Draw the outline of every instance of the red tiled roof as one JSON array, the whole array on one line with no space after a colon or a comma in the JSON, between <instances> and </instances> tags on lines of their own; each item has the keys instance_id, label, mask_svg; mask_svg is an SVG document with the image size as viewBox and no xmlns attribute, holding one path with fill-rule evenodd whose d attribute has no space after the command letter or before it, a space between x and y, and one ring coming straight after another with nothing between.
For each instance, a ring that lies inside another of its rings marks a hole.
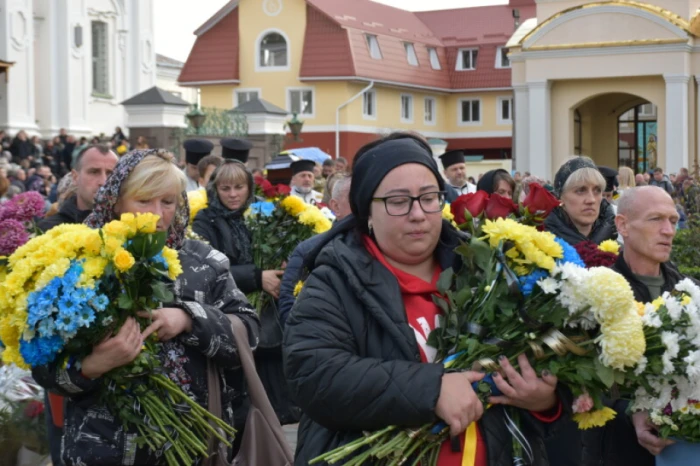
<instances>
[{"instance_id":1,"label":"red tiled roof","mask_svg":"<svg viewBox=\"0 0 700 466\"><path fill-rule=\"evenodd\" d=\"M238 34L239 14L239 9L235 7L217 22L197 37L196 41L186 61L178 80L182 84L199 82L222 81L237 81L239 77L239 38Z\"/></svg>"},{"instance_id":2,"label":"red tiled roof","mask_svg":"<svg viewBox=\"0 0 700 466\"><path fill-rule=\"evenodd\" d=\"M355 75L349 39L348 32L311 4L307 4L307 25L305 33L303 52L300 71L300 76L327 76L339 77Z\"/></svg>"}]
</instances>

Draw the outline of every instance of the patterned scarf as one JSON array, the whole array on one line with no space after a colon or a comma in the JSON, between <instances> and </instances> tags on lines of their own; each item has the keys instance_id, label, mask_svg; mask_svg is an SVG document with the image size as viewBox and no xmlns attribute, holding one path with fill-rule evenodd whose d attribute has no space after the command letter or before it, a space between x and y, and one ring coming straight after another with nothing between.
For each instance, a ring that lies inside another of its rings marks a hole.
<instances>
[{"instance_id":1,"label":"patterned scarf","mask_svg":"<svg viewBox=\"0 0 700 466\"><path fill-rule=\"evenodd\" d=\"M96 193L93 211L84 222L92 228L100 228L118 217L114 210L115 206L119 199L121 187L136 166L147 156L159 156L162 150L157 149L135 150L122 157L105 183ZM166 245L175 249L180 249L185 239L185 234L189 219L189 207L185 191L182 191L175 214L167 233ZM164 184L170 180L162 180Z\"/></svg>"}]
</instances>

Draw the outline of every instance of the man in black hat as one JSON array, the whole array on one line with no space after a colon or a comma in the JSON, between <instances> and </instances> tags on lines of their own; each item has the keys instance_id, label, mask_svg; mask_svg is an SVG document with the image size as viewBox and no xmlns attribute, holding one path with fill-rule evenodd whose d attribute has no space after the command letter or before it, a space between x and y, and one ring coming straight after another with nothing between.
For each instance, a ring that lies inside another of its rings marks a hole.
<instances>
[{"instance_id":1,"label":"man in black hat","mask_svg":"<svg viewBox=\"0 0 700 466\"><path fill-rule=\"evenodd\" d=\"M476 192L476 186L468 182L464 152L461 150L451 150L440 156L443 166L443 172L448 181L449 185L457 191L457 195L472 193ZM448 195L448 202L452 202L454 199L450 200ZM448 187L448 194L450 191Z\"/></svg>"},{"instance_id":2,"label":"man in black hat","mask_svg":"<svg viewBox=\"0 0 700 466\"><path fill-rule=\"evenodd\" d=\"M607 200L611 205L615 205L613 203L615 191L618 185L617 177L619 172L611 168L603 166L598 166L597 168L603 176L606 182L605 190L603 194L603 198Z\"/></svg>"},{"instance_id":3,"label":"man in black hat","mask_svg":"<svg viewBox=\"0 0 700 466\"><path fill-rule=\"evenodd\" d=\"M290 185L291 187L291 194L301 198L305 203L315 204L322 201L322 195L320 192L313 190L315 179L314 172L315 162L310 160L297 160L290 165L293 174Z\"/></svg>"},{"instance_id":4,"label":"man in black hat","mask_svg":"<svg viewBox=\"0 0 700 466\"><path fill-rule=\"evenodd\" d=\"M186 187L186 192L194 191L199 189L199 173L197 165L201 159L210 154L214 146L212 142L204 139L187 139L183 144L186 154L185 158L186 162L185 172L187 180Z\"/></svg>"},{"instance_id":5,"label":"man in black hat","mask_svg":"<svg viewBox=\"0 0 700 466\"><path fill-rule=\"evenodd\" d=\"M222 138L220 142L222 149L222 157L226 159L238 160L244 164L248 163L249 153L253 145L248 141L240 139L230 138Z\"/></svg>"}]
</instances>

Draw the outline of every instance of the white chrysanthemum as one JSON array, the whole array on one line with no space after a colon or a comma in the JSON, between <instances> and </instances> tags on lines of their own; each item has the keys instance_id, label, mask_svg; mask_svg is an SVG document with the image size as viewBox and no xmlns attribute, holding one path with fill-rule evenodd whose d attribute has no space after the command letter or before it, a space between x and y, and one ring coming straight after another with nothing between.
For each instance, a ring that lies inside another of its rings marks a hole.
<instances>
[{"instance_id":1,"label":"white chrysanthemum","mask_svg":"<svg viewBox=\"0 0 700 466\"><path fill-rule=\"evenodd\" d=\"M648 363L648 358L647 360L646 356L642 356L638 362L634 372L635 375L640 375L644 372L646 368Z\"/></svg>"},{"instance_id":2,"label":"white chrysanthemum","mask_svg":"<svg viewBox=\"0 0 700 466\"><path fill-rule=\"evenodd\" d=\"M552 275L557 276L564 280L575 282L579 282L583 280L588 275L588 270L571 262L566 262L568 263L557 264L553 270Z\"/></svg>"},{"instance_id":3,"label":"white chrysanthemum","mask_svg":"<svg viewBox=\"0 0 700 466\"><path fill-rule=\"evenodd\" d=\"M642 319L644 326L654 328L658 328L662 326L662 322L660 317L654 308L650 303L645 306L645 313Z\"/></svg>"},{"instance_id":4,"label":"white chrysanthemum","mask_svg":"<svg viewBox=\"0 0 700 466\"><path fill-rule=\"evenodd\" d=\"M697 303L700 303L700 288L693 281L688 278L685 278L676 285L675 289L679 291L684 292L691 296L692 300Z\"/></svg>"},{"instance_id":5,"label":"white chrysanthemum","mask_svg":"<svg viewBox=\"0 0 700 466\"><path fill-rule=\"evenodd\" d=\"M668 311L669 316L673 322L677 322L681 317L683 313L683 307L681 303L674 297L670 296L665 296L664 298L666 307Z\"/></svg>"},{"instance_id":6,"label":"white chrysanthemum","mask_svg":"<svg viewBox=\"0 0 700 466\"><path fill-rule=\"evenodd\" d=\"M542 290L546 294L552 294L556 293L560 286L559 282L555 279L551 277L547 277L538 281L537 283Z\"/></svg>"},{"instance_id":7,"label":"white chrysanthemum","mask_svg":"<svg viewBox=\"0 0 700 466\"><path fill-rule=\"evenodd\" d=\"M695 350L689 353L683 360L687 365L686 368L686 373L689 378L692 379L700 377L700 351Z\"/></svg>"},{"instance_id":8,"label":"white chrysanthemum","mask_svg":"<svg viewBox=\"0 0 700 466\"><path fill-rule=\"evenodd\" d=\"M669 374L673 373L674 369L673 359L677 356L679 351L678 334L664 331L661 335L662 342L666 348L666 350L662 356L663 368L663 374Z\"/></svg>"}]
</instances>

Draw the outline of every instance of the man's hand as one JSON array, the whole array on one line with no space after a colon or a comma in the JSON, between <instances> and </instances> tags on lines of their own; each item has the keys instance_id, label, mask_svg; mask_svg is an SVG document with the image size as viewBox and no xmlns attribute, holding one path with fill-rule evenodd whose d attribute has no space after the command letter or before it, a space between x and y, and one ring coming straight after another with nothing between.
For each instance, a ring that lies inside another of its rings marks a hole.
<instances>
[{"instance_id":1,"label":"man's hand","mask_svg":"<svg viewBox=\"0 0 700 466\"><path fill-rule=\"evenodd\" d=\"M160 308L152 311L150 315L147 311L140 311L137 315L143 318L151 318L151 324L143 331L142 335L143 341L152 333L157 331L157 336L159 341L167 341L184 332L191 332L192 328L192 319L185 311L179 308Z\"/></svg>"},{"instance_id":2,"label":"man's hand","mask_svg":"<svg viewBox=\"0 0 700 466\"><path fill-rule=\"evenodd\" d=\"M675 443L671 440L661 438L657 436L655 427L650 420L647 412L637 412L632 415L632 420L637 436L639 444L655 456L661 453L664 448Z\"/></svg>"}]
</instances>

